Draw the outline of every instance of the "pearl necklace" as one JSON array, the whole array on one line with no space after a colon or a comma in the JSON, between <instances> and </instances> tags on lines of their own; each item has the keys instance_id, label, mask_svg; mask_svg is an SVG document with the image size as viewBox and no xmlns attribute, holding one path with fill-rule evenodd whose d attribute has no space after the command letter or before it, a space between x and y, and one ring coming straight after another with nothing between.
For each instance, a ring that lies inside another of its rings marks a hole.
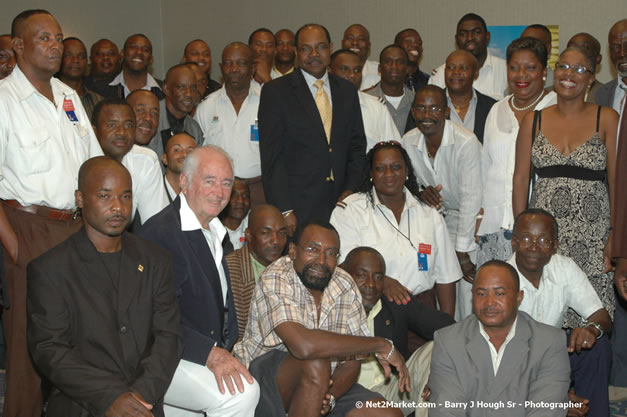
<instances>
[{"instance_id":1,"label":"pearl necklace","mask_svg":"<svg viewBox=\"0 0 627 417\"><path fill-rule=\"evenodd\" d=\"M545 93L545 92L546 91L542 90L540 95L530 104L528 106L522 107L520 108L515 105L514 100L514 96L513 94L511 98L510 101L511 106L517 111L522 112L520 111L525 111L533 107L541 100Z\"/></svg>"}]
</instances>

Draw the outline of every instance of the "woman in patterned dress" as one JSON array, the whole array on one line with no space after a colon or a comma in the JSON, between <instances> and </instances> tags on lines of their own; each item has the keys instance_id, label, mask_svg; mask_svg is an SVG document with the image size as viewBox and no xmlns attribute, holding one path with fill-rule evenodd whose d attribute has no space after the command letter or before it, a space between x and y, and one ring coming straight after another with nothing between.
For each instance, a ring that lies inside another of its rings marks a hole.
<instances>
[{"instance_id":1,"label":"woman in patterned dress","mask_svg":"<svg viewBox=\"0 0 627 417\"><path fill-rule=\"evenodd\" d=\"M595 63L585 50L575 47L570 47L563 51L555 67L554 91L557 95L557 104L524 117L517 140L513 190L513 213L515 217L527 207L530 179L537 177L528 206L542 208L552 213L558 221L559 253L572 258L587 275L607 310L613 316L614 304L613 278L610 271L609 251L611 244L611 224L610 201L614 192L613 188L616 159L616 139L618 116L614 110L584 101L587 89L594 80ZM564 327L574 328L582 326L583 320L570 309L565 318ZM605 182L607 178L609 185L609 192Z\"/></svg>"}]
</instances>

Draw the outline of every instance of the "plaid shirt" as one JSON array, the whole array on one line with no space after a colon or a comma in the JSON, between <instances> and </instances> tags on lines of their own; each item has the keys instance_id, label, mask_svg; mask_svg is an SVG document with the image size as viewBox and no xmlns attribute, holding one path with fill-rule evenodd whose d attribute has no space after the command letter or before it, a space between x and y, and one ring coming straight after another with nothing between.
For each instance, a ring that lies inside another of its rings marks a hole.
<instances>
[{"instance_id":1,"label":"plaid shirt","mask_svg":"<svg viewBox=\"0 0 627 417\"><path fill-rule=\"evenodd\" d=\"M330 281L323 294L319 322L317 318L317 308L313 297L297 275L290 257L284 256L265 269L256 287L250 310L248 323L242 341L235 345L233 352L248 368L252 360L274 349L285 351L288 349L273 329L285 322L299 323L308 329L316 329L341 334L359 336L370 336L359 290L350 275L342 269L336 268ZM332 358L332 372L339 361L355 358Z\"/></svg>"}]
</instances>

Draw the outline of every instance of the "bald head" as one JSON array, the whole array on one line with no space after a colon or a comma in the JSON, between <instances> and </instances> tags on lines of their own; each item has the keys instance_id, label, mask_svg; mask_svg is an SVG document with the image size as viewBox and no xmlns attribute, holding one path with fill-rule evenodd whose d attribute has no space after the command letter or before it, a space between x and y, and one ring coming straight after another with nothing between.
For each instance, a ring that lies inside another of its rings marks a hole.
<instances>
[{"instance_id":1,"label":"bald head","mask_svg":"<svg viewBox=\"0 0 627 417\"><path fill-rule=\"evenodd\" d=\"M225 47L222 54L222 61L220 65L225 87L229 91L248 91L252 77L253 67L253 53L251 48L246 44L239 42L233 42Z\"/></svg>"},{"instance_id":2,"label":"bald head","mask_svg":"<svg viewBox=\"0 0 627 417\"><path fill-rule=\"evenodd\" d=\"M609 42L610 58L612 62L615 66L620 77L622 77L623 81L627 83L627 19L622 19L614 24L610 30L608 38Z\"/></svg>"},{"instance_id":3,"label":"bald head","mask_svg":"<svg viewBox=\"0 0 627 417\"><path fill-rule=\"evenodd\" d=\"M96 171L104 170L110 172L114 172L119 171L123 177L127 175L130 183L130 175L127 169L118 161L108 156L97 156L89 159L82 164L79 170L78 181L78 190L84 193L89 185L89 179L94 177Z\"/></svg>"},{"instance_id":4,"label":"bald head","mask_svg":"<svg viewBox=\"0 0 627 417\"><path fill-rule=\"evenodd\" d=\"M169 69L165 78L163 91L166 97L166 107L176 118L181 119L192 112L194 105L194 98L197 91L196 77L193 71L185 64L179 64Z\"/></svg>"},{"instance_id":5,"label":"bald head","mask_svg":"<svg viewBox=\"0 0 627 417\"><path fill-rule=\"evenodd\" d=\"M245 232L246 242L254 258L263 265L266 266L273 262L280 257L283 252L287 242L287 227L283 215L275 206L265 204L253 207L250 212L248 227Z\"/></svg>"}]
</instances>

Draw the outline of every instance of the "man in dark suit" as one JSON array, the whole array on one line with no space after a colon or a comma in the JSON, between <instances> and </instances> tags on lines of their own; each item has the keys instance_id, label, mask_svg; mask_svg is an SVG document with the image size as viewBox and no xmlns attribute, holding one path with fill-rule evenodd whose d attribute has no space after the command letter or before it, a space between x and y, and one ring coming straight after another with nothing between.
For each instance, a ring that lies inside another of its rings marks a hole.
<instances>
[{"instance_id":1,"label":"man in dark suit","mask_svg":"<svg viewBox=\"0 0 627 417\"><path fill-rule=\"evenodd\" d=\"M264 204L253 207L250 211L247 227L245 231L245 245L225 256L231 280L234 302L237 314L239 333L239 339L243 336L247 324L250 305L256 283L264 269L282 255L287 242L287 228L283 216L276 207Z\"/></svg>"},{"instance_id":2,"label":"man in dark suit","mask_svg":"<svg viewBox=\"0 0 627 417\"><path fill-rule=\"evenodd\" d=\"M181 193L169 206L146 222L139 234L169 250L174 256L174 283L181 315L184 348L181 360L164 399L166 412L179 416L187 415L196 416L201 413L211 416L229 417L252 415L259 399L259 387L248 371L230 352L237 338L238 332L236 314L228 271L223 255L222 243L227 232L217 216L222 211L229 201L234 179L231 158L220 147L206 146L193 149L185 159L180 177ZM224 384L230 392L225 392Z\"/></svg>"},{"instance_id":3,"label":"man in dark suit","mask_svg":"<svg viewBox=\"0 0 627 417\"><path fill-rule=\"evenodd\" d=\"M428 379L430 361L433 343L429 342L421 347L410 356L408 349L408 331L412 331L428 340L432 340L435 331L454 323L453 319L447 314L436 310L432 307L422 303L416 299L412 299L409 303L401 305L389 301L383 296L383 284L386 271L385 260L377 250L369 247L358 247L350 251L341 267L351 275L357 285L362 296L362 302L367 315L368 326L374 336L390 339L405 358L412 382L414 395L410 398L407 394L399 393L396 373L386 380L374 357L362 361L358 383L367 388L382 395L389 401L400 402L404 400L408 402L416 399L415 392L421 393ZM427 415L427 408L415 407L417 408L403 407L405 416L414 411L417 417Z\"/></svg>"},{"instance_id":4,"label":"man in dark suit","mask_svg":"<svg viewBox=\"0 0 627 417\"><path fill-rule=\"evenodd\" d=\"M429 384L432 392L431 401L436 407L429 409L429 417L452 416L503 416L512 417L533 415L557 417L566 415L568 389L570 382L570 368L563 330L539 323L518 309L524 294L520 291L518 274L512 266L502 261L495 260L482 264L473 283L472 298L474 313L459 323L435 332Z\"/></svg>"},{"instance_id":5,"label":"man in dark suit","mask_svg":"<svg viewBox=\"0 0 627 417\"><path fill-rule=\"evenodd\" d=\"M627 37L627 19L622 19L614 24L609 32L608 38L611 62L616 68L618 75L616 79L607 83L597 91L596 100L598 104L614 108L617 112L621 113L621 101L625 96L625 92L624 88L627 83L627 49L625 45Z\"/></svg>"},{"instance_id":6,"label":"man in dark suit","mask_svg":"<svg viewBox=\"0 0 627 417\"><path fill-rule=\"evenodd\" d=\"M47 416L116 416L120 415L163 416L162 400L179 360L182 349L180 333L180 318L172 284L170 255L164 250L125 231L131 219L132 205L131 177L124 166L109 157L96 157L85 162L80 169L76 196L77 206L82 209L84 227L65 241L31 262L28 268L28 339L30 353L39 370L53 385L47 408Z\"/></svg>"},{"instance_id":7,"label":"man in dark suit","mask_svg":"<svg viewBox=\"0 0 627 417\"><path fill-rule=\"evenodd\" d=\"M473 82L477 79L479 72L477 60L470 52L461 49L453 52L447 57L445 69L445 79L447 99L447 104L450 109L450 120L462 125L473 132L479 141L483 144L483 134L488 113L496 101L491 97L485 95L473 88Z\"/></svg>"},{"instance_id":8,"label":"man in dark suit","mask_svg":"<svg viewBox=\"0 0 627 417\"><path fill-rule=\"evenodd\" d=\"M276 206L283 212L291 211L287 221L293 224L293 217L303 221L314 218L328 220L335 203L349 194L359 183L363 174L366 144L357 90L351 83L327 72L332 45L328 31L318 24L307 24L299 29L296 35L298 70L270 82L262 89L258 117L259 121L260 151L263 183L267 202Z\"/></svg>"}]
</instances>

